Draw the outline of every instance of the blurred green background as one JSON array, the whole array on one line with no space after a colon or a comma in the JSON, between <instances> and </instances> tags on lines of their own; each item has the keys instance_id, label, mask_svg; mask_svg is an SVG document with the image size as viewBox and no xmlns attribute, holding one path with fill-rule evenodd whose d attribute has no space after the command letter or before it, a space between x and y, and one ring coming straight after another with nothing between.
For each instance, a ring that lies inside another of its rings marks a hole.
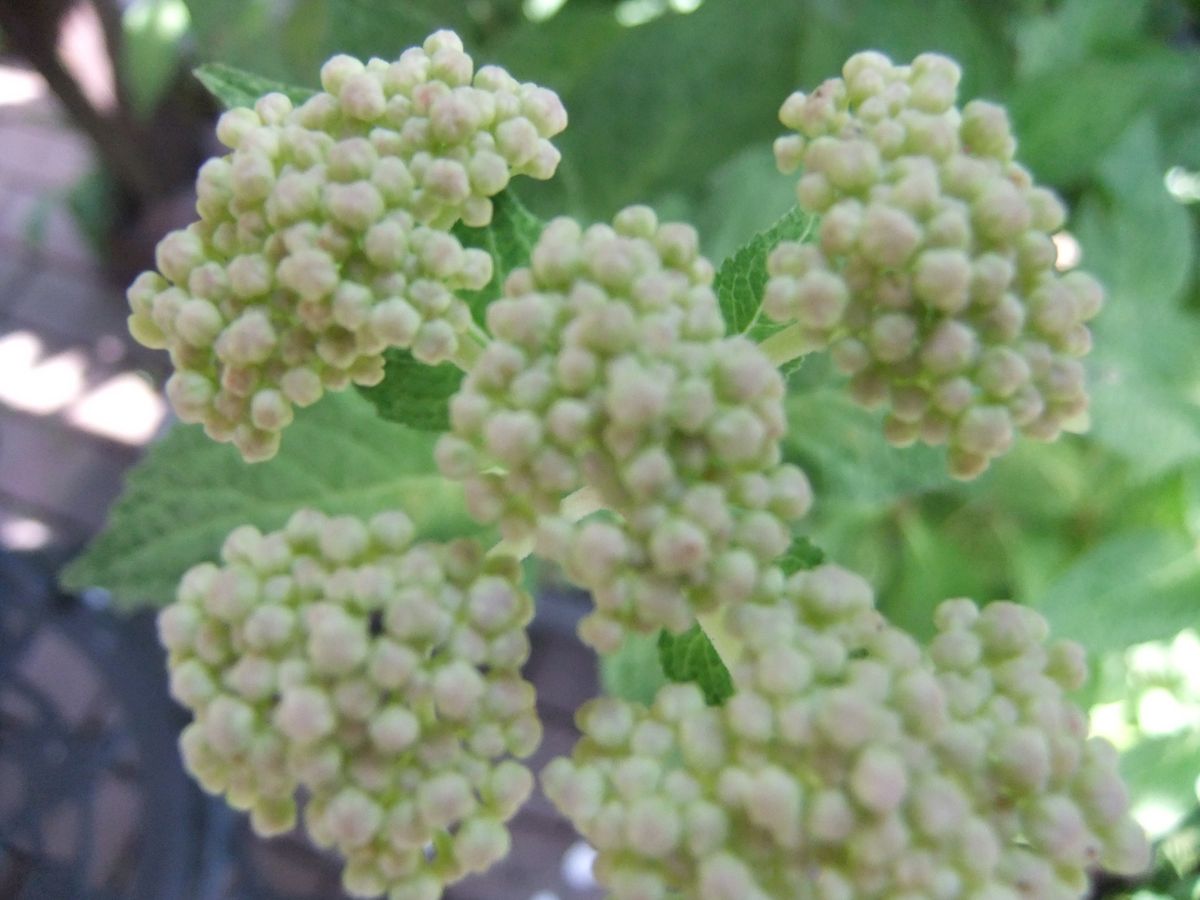
<instances>
[{"instance_id":1,"label":"blurred green background","mask_svg":"<svg viewBox=\"0 0 1200 900\"><path fill-rule=\"evenodd\" d=\"M1019 159L1068 200L1074 214L1060 244L1064 263L1076 252L1110 289L1089 362L1094 400L1088 431L1045 446L1026 440L975 483L951 484L939 452L886 446L876 417L850 405L822 359L807 361L791 378L789 454L811 474L820 500L806 530L831 558L866 573L890 616L919 635L929 633L932 606L946 597L1013 598L1043 610L1059 635L1081 640L1092 655L1095 675L1088 689L1095 728L1121 747L1139 815L1164 848L1159 869L1148 883L1111 889L1138 897L1198 897L1197 775L1200 771L1200 295L1195 265L1200 189L1200 2L1173 0L476 0L136 0L124 11L125 40L120 66L135 110L148 117L198 62L223 62L290 83L315 86L319 64L333 52L392 57L439 26L456 28L476 57L558 90L571 113L559 175L551 184L519 184L520 197L538 214L604 218L633 201L698 225L707 250L717 262L792 207L792 179L776 174L770 149L779 105L792 89L814 87L854 51L873 47L904 61L928 49L952 54L966 70L960 99L982 96L1008 104L1020 140Z\"/></svg>"}]
</instances>

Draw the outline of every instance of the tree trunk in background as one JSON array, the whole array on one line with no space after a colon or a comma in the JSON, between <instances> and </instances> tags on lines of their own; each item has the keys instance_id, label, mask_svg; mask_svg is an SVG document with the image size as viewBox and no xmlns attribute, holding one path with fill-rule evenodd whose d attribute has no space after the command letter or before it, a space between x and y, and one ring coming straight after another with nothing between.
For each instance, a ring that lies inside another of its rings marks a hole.
<instances>
[{"instance_id":1,"label":"tree trunk in background","mask_svg":"<svg viewBox=\"0 0 1200 900\"><path fill-rule=\"evenodd\" d=\"M126 284L136 273L153 265L155 245L163 233L195 219L192 185L196 168L206 155L205 136L210 133L213 104L205 92L176 73L180 83L166 93L150 120L141 120L133 114L120 74L124 37L121 11L115 0L0 0L0 32L4 33L6 49L25 58L45 80L76 126L90 138L100 162L115 187L110 229L100 253L102 263L117 284ZM96 91L72 60L65 58L63 44L70 17L81 14L94 17L95 42L106 65L111 67L110 103L96 96Z\"/></svg>"},{"instance_id":2,"label":"tree trunk in background","mask_svg":"<svg viewBox=\"0 0 1200 900\"><path fill-rule=\"evenodd\" d=\"M140 205L162 195L169 186L161 159L156 165L146 130L135 123L119 101L109 115L96 110L59 56L58 47L61 24L75 4L69 0L43 0L37 3L26 0L0 0L0 27L8 37L10 48L25 57L42 76L67 110L74 121L93 141L106 167L122 189ZM119 34L119 12L105 0L94 0L111 51L113 38ZM118 31L113 31L113 21L118 22Z\"/></svg>"}]
</instances>

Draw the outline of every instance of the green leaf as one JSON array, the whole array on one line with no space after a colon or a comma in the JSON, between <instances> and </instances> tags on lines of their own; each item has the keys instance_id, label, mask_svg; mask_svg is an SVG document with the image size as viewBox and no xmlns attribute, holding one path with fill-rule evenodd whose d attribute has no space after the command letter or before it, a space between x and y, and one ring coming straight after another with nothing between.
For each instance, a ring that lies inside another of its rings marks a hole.
<instances>
[{"instance_id":1,"label":"green leaf","mask_svg":"<svg viewBox=\"0 0 1200 900\"><path fill-rule=\"evenodd\" d=\"M1134 55L1117 58L1090 58L1070 67L1054 66L1052 70L1020 82L1008 99L1015 132L1019 139L1018 158L1042 180L1062 187L1081 183L1141 114L1185 90L1194 77L1192 66L1183 54L1149 44Z\"/></svg>"},{"instance_id":2,"label":"green leaf","mask_svg":"<svg viewBox=\"0 0 1200 900\"><path fill-rule=\"evenodd\" d=\"M194 69L194 75L225 108L252 107L259 98L268 93L279 92L284 94L295 103L300 103L317 93L310 89L272 80L223 63L209 63Z\"/></svg>"},{"instance_id":3,"label":"green leaf","mask_svg":"<svg viewBox=\"0 0 1200 900\"><path fill-rule=\"evenodd\" d=\"M793 208L770 228L757 234L723 263L715 276L714 286L729 333L749 333L757 340L781 327L767 322L760 322L760 309L767 280L767 258L776 245L785 240L802 240L812 226L813 218L798 208Z\"/></svg>"},{"instance_id":4,"label":"green leaf","mask_svg":"<svg viewBox=\"0 0 1200 900\"><path fill-rule=\"evenodd\" d=\"M790 575L798 571L811 569L820 565L825 559L825 553L805 537L795 537L788 549L778 561L785 575Z\"/></svg>"},{"instance_id":5,"label":"green leaf","mask_svg":"<svg viewBox=\"0 0 1200 900\"><path fill-rule=\"evenodd\" d=\"M672 681L681 683L694 682L700 687L709 705L719 706L734 693L731 676L706 634L698 624L678 636L665 631L661 632L658 640L659 660L664 674Z\"/></svg>"},{"instance_id":6,"label":"green leaf","mask_svg":"<svg viewBox=\"0 0 1200 900\"><path fill-rule=\"evenodd\" d=\"M273 0L185 0L190 16L189 42L196 58L213 63L222 63L285 82L313 86L317 85L319 67L330 54L324 51L326 26L324 10L327 0L305 0L301 3L283 5ZM297 45L296 37L298 29L305 39L302 46Z\"/></svg>"},{"instance_id":7,"label":"green leaf","mask_svg":"<svg viewBox=\"0 0 1200 900\"><path fill-rule=\"evenodd\" d=\"M392 348L385 352L385 376L383 381L371 387L358 387L359 392L373 404L378 414L383 418L421 431L442 432L449 430L448 402L457 391L465 373L450 362L432 366L418 362L409 351Z\"/></svg>"},{"instance_id":8,"label":"green leaf","mask_svg":"<svg viewBox=\"0 0 1200 900\"><path fill-rule=\"evenodd\" d=\"M114 177L107 168L97 168L84 175L67 190L64 199L78 229L87 241L90 248L99 259L105 257L110 250L109 240L120 206L120 192Z\"/></svg>"},{"instance_id":9,"label":"green leaf","mask_svg":"<svg viewBox=\"0 0 1200 900\"><path fill-rule=\"evenodd\" d=\"M855 507L877 510L899 499L946 485L945 462L940 451L921 445L902 449L891 447L884 438L879 416L854 404L841 386L822 387L794 392L787 400L788 434L785 440L785 457L803 467L812 481L820 509L839 510ZM824 361L815 361L811 367L806 365L805 373L825 367Z\"/></svg>"},{"instance_id":10,"label":"green leaf","mask_svg":"<svg viewBox=\"0 0 1200 900\"><path fill-rule=\"evenodd\" d=\"M701 235L703 252L711 259L723 260L742 248L748 236L769 228L793 208L795 200L795 175L784 175L778 170L771 143L765 142L746 147L720 165L706 181L704 194L692 210L685 213L681 218L694 223ZM657 204L662 215L662 201Z\"/></svg>"},{"instance_id":11,"label":"green leaf","mask_svg":"<svg viewBox=\"0 0 1200 900\"><path fill-rule=\"evenodd\" d=\"M485 324L486 306L501 295L503 282L513 270L528 265L532 251L545 224L530 212L510 188L493 198L493 218L489 225L477 229L458 223L452 231L464 247L479 248L489 253L493 260L493 276L489 284L479 291L461 291L459 295L468 303L477 322L481 325Z\"/></svg>"},{"instance_id":12,"label":"green leaf","mask_svg":"<svg viewBox=\"0 0 1200 900\"><path fill-rule=\"evenodd\" d=\"M1200 415L1188 395L1139 367L1136 358L1126 356L1116 359L1101 357L1096 366L1097 376L1093 379L1091 409L1092 429L1097 441L1126 459L1131 465L1134 479L1145 481L1200 459ZM1181 331L1195 332L1194 323L1180 316Z\"/></svg>"},{"instance_id":13,"label":"green leaf","mask_svg":"<svg viewBox=\"0 0 1200 900\"><path fill-rule=\"evenodd\" d=\"M651 705L659 689L666 681L659 659L658 642L654 636L633 632L628 635L615 653L602 655L600 659L600 670L601 682L607 694L628 701Z\"/></svg>"},{"instance_id":14,"label":"green leaf","mask_svg":"<svg viewBox=\"0 0 1200 900\"><path fill-rule=\"evenodd\" d=\"M1061 72L1064 66L1078 63L1089 55L1099 56L1117 51L1141 39L1148 9L1147 0L1066 0L1050 14L1041 13L1028 16L1016 29L1018 77L1022 78L1052 71Z\"/></svg>"},{"instance_id":15,"label":"green leaf","mask_svg":"<svg viewBox=\"0 0 1200 900\"><path fill-rule=\"evenodd\" d=\"M810 91L824 79L840 75L843 63L855 52L873 48L888 55L897 63L906 64L922 52L938 52L950 55L964 66L960 98L991 92L1008 79L1010 51L1003 34L1011 13L1007 3L965 3L960 0L808 0L803 5L806 29L798 55L799 76L795 85Z\"/></svg>"},{"instance_id":16,"label":"green leaf","mask_svg":"<svg viewBox=\"0 0 1200 900\"><path fill-rule=\"evenodd\" d=\"M666 191L690 192L701 189L714 168L748 144L769 141L781 131L776 118L781 103L796 86L795 62L803 18L801 5L773 0L711 0L689 15L666 14L647 24L625 29L619 38L601 49L588 71L573 73L573 86L563 97L571 116L571 125L558 141L565 157L552 189L561 194L556 206L589 219L607 219L618 209L631 203L653 201Z\"/></svg>"},{"instance_id":17,"label":"green leaf","mask_svg":"<svg viewBox=\"0 0 1200 900\"><path fill-rule=\"evenodd\" d=\"M198 426L176 426L128 475L125 489L101 535L63 572L62 583L71 590L97 585L111 590L121 608L164 604L172 600L178 579L189 566L214 558L227 532L246 522L267 530L280 527L296 509L308 505L330 513L364 515L399 507L406 510L424 536L439 537L463 533L469 528L459 487L438 475L432 462L432 437L379 419L365 400L349 392L328 395L318 404L301 412L287 431L279 455L269 462L248 466L232 446L212 442Z\"/></svg>"},{"instance_id":18,"label":"green leaf","mask_svg":"<svg viewBox=\"0 0 1200 900\"><path fill-rule=\"evenodd\" d=\"M1082 556L1035 602L1038 609L1047 617L1056 637L1077 640L1094 653L1103 653L1146 641L1168 639L1187 626L1195 626L1200 616L1200 557L1193 542L1181 533L1145 530L1111 535Z\"/></svg>"},{"instance_id":19,"label":"green leaf","mask_svg":"<svg viewBox=\"0 0 1200 900\"><path fill-rule=\"evenodd\" d=\"M1075 228L1084 250L1084 263L1106 282L1110 297L1095 323L1096 349L1092 356L1092 427L1097 440L1129 461L1137 478L1149 479L1200 456L1200 417L1193 399L1194 384L1200 379L1200 358L1194 350L1200 342L1200 318L1180 303L1192 275L1195 252L1194 227L1186 210L1171 199L1163 184L1164 165L1153 123L1143 117L1117 142L1098 167L1099 185L1081 205Z\"/></svg>"},{"instance_id":20,"label":"green leaf","mask_svg":"<svg viewBox=\"0 0 1200 900\"><path fill-rule=\"evenodd\" d=\"M549 19L541 22L526 21L514 28L502 41L491 48L496 60L522 81L528 80L546 86L562 94L570 90L581 78L585 77L598 56L624 36L627 30L618 23L612 7L606 4L597 5L570 2Z\"/></svg>"},{"instance_id":21,"label":"green leaf","mask_svg":"<svg viewBox=\"0 0 1200 900\"><path fill-rule=\"evenodd\" d=\"M1097 167L1098 190L1089 195L1076 230L1084 248L1084 264L1104 279L1110 291L1110 301L1098 322L1101 326L1114 320L1115 307L1124 315L1139 314L1141 306L1172 307L1189 281L1195 252L1194 227L1186 209L1170 196L1163 181L1167 167L1155 125L1149 117L1141 117L1125 130ZM1124 331L1129 319L1123 319L1113 330ZM1133 306L1137 313L1129 313L1126 306Z\"/></svg>"},{"instance_id":22,"label":"green leaf","mask_svg":"<svg viewBox=\"0 0 1200 900\"><path fill-rule=\"evenodd\" d=\"M469 3L448 3L443 0L337 0L328 5L328 28L331 52L348 53L361 59L377 56L389 60L396 59L407 47L420 45L429 34L443 28L453 29L466 40L470 40L476 23Z\"/></svg>"}]
</instances>

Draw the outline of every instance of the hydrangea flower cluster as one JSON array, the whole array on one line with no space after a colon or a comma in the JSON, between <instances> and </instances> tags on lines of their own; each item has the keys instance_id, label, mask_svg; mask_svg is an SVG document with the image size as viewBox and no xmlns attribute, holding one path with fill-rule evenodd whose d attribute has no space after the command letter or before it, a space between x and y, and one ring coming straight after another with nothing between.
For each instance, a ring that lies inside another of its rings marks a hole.
<instances>
[{"instance_id":1,"label":"hydrangea flower cluster","mask_svg":"<svg viewBox=\"0 0 1200 900\"><path fill-rule=\"evenodd\" d=\"M534 783L530 772L513 758L532 754L542 737L531 685L518 674L530 651L525 628L532 615L532 600L519 586L519 568L511 558L487 558L473 541L413 544L413 524L403 512L381 513L368 521L301 510L280 531L266 534L246 525L230 533L221 551L223 565L199 564L183 577L176 601L159 616L160 638L169 651L172 695L196 715L180 739L186 765L208 791L223 794L234 808L250 810L254 830L268 836L295 826L297 789L307 792L304 820L312 840L345 856L344 885L359 897L389 893L394 900L437 900L445 884L487 868L508 853L510 839L505 823L526 799Z\"/></svg>"},{"instance_id":2,"label":"hydrangea flower cluster","mask_svg":"<svg viewBox=\"0 0 1200 900\"><path fill-rule=\"evenodd\" d=\"M771 254L764 312L778 322L796 322L812 345L831 348L835 364L852 378L851 391L859 403L887 406L886 433L893 444L949 444L951 473L963 479L976 476L1009 447L1017 430L1041 440L1054 440L1066 421L1087 408L1084 372L1078 358L1089 351L1092 339L1085 323L1099 311L1104 293L1096 280L1081 271L1059 276L1051 233L1062 227L1065 214L1061 201L1014 161L1015 143L1004 108L978 99L955 107L960 70L952 60L932 53L918 56L910 66L897 66L877 52L855 54L845 65L842 78L829 80L811 94L795 93L783 104L779 118L797 132L776 141L776 158L785 173L804 167L796 189L801 208L822 217L816 244L783 243Z\"/></svg>"},{"instance_id":3,"label":"hydrangea flower cluster","mask_svg":"<svg viewBox=\"0 0 1200 900\"><path fill-rule=\"evenodd\" d=\"M517 81L495 65L475 69L456 34L439 31L392 63L335 56L320 71L324 90L296 107L281 93L268 94L253 107L230 110L220 119L217 136L233 152L202 166L197 183L199 222L165 237L157 249L158 272L140 275L129 290L131 332L143 345L170 350L175 369L167 392L181 420L202 423L213 440L234 443L248 461L271 458L296 407L314 403L325 391L378 383L383 377L383 350L406 347L422 362L435 363L455 357L473 325L470 310L455 290L483 288L492 278L492 258L482 250L464 249L449 230L457 221L478 227L492 220L492 200L516 174L549 179L560 157L548 139L566 127L566 113L553 91Z\"/></svg>"},{"instance_id":4,"label":"hydrangea flower cluster","mask_svg":"<svg viewBox=\"0 0 1200 900\"><path fill-rule=\"evenodd\" d=\"M536 533L538 553L563 565L570 579L592 592L598 609L580 626L583 638L602 652L616 649L628 629L683 631L692 625L696 613L749 598L791 539L789 523L806 512L812 499L808 481L797 467L780 463L780 440L785 431L783 378L759 348L744 337L728 337L711 283L714 267L698 253L696 231L687 225L660 222L649 208L635 205L618 213L612 224L583 228L567 217L549 223L532 252L531 267L513 272L486 313L492 339L450 402L452 433L441 437L436 456L445 476L465 480L468 506L484 522L497 521L510 539ZM559 513L562 499L585 484L598 493L613 516L575 523Z\"/></svg>"},{"instance_id":5,"label":"hydrangea flower cluster","mask_svg":"<svg viewBox=\"0 0 1200 900\"><path fill-rule=\"evenodd\" d=\"M937 609L938 634L927 652L879 617L867 582L838 566L824 566L788 579L784 605L739 607L730 614L730 628L745 640L746 653L733 670L737 693L721 707L708 707L694 683L661 688L652 708L609 698L590 702L577 716L584 735L571 758L556 758L542 774L546 793L598 850L597 875L617 900L660 900L676 891L698 900L840 900L941 898L1066 900L1087 895L1087 870L1100 863L1115 871L1136 871L1148 861L1146 840L1130 817L1111 746L1087 737L1082 713L1063 697L1085 677L1082 649L1065 642L1044 646L1045 623L1035 612L1002 602L979 610L968 601L949 601Z\"/></svg>"},{"instance_id":6,"label":"hydrangea flower cluster","mask_svg":"<svg viewBox=\"0 0 1200 900\"><path fill-rule=\"evenodd\" d=\"M193 567L159 621L174 696L196 716L180 738L187 768L269 835L295 827L300 796L309 836L346 857L345 885L353 895L436 900L446 884L487 868L508 852L508 822L533 788L522 759L541 741L532 687L522 679L532 607L510 549L532 546L596 599L579 632L599 652L615 651L628 633L716 624L735 693L710 707L697 683L665 686L651 707L610 698L587 703L577 717L585 738L543 772L544 790L599 852L596 873L617 900L771 900L1067 900L1084 896L1091 867L1130 872L1146 864L1147 842L1130 817L1111 745L1088 737L1085 717L1066 697L1087 675L1080 647L1047 641L1045 620L1018 605L947 601L935 611L936 636L926 648L884 620L864 579L832 564L787 575L781 560L813 496L804 472L782 461L785 382L765 349L728 333L695 230L635 205L588 229L565 217L551 222L487 310L485 335L456 291L490 282L493 259L458 243L449 228L490 222L493 198L515 173L549 178L559 159L549 140L567 121L556 95L487 66L476 71L456 36L440 31L393 63L336 57L321 70L324 91L297 107L277 93L222 118L218 136L233 152L201 169L197 224L163 239L157 265L130 288L131 330L144 343L169 349L177 369L167 388L178 413L252 460L272 456L294 411L330 390L379 381L384 349L400 346L426 364L451 359L467 371L434 454L441 473L464 484L468 510L509 542L486 555L475 542L419 543L402 511L363 520L301 510L277 533L236 528L215 563ZM979 101L954 108L958 68L935 55L898 68L878 54L860 54L815 93L789 98L781 118L799 133L776 143L783 168L804 167L799 202L822 218L817 244L781 243L770 256L764 311L812 346L829 346L861 402L889 402L888 437L895 442L949 442L952 472L969 478L1008 446L1015 427L1047 440L1086 405L1079 362L1102 292L1087 275L1057 276L1049 233L1062 225L1062 206L1019 167L1003 110Z\"/></svg>"}]
</instances>

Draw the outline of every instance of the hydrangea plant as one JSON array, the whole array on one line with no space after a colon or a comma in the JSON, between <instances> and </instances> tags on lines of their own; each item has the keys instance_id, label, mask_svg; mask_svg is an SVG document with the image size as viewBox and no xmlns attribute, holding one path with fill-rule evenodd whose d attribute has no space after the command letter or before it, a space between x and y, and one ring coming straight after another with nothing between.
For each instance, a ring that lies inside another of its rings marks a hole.
<instances>
[{"instance_id":1,"label":"hydrangea plant","mask_svg":"<svg viewBox=\"0 0 1200 900\"><path fill-rule=\"evenodd\" d=\"M294 442L346 439L347 459L324 473L334 499L355 493L359 467L380 464L398 479L371 516L279 508L280 528L232 527L216 561L191 567L159 621L174 697L194 714L180 741L187 768L268 836L296 825L345 858L344 885L354 896L436 900L446 886L503 858L511 842L506 824L535 787L522 762L540 743L533 688L521 677L533 608L518 562L534 553L594 598L578 635L600 655L615 654L632 634L658 635L666 683L649 704L605 696L580 708L578 746L540 773L542 790L597 850L596 877L617 900L1081 898L1094 872L1138 873L1150 859L1109 746L1070 697L1087 678L1084 650L1026 606L949 599L935 609L932 640L922 643L883 618L868 582L795 535L815 496L805 472L785 458L787 374L797 358L827 348L857 402L888 408L882 427L892 444L946 444L949 475L974 478L1023 435L1050 441L1088 405L1081 363L1104 292L1090 275L1057 273L1051 234L1064 224L1064 205L1014 160L1016 145L1004 108L978 99L958 107L959 66L931 53L900 66L874 51L852 56L839 77L782 100L778 164L796 180L797 210L720 269L702 255L696 230L635 204L604 223L538 222L515 200L510 179L552 177L567 116L555 93L472 61L455 35L443 30L392 62L335 57L321 70L321 93L247 97L228 81L218 135L231 152L199 170L197 223L162 240L157 267L129 288L133 336L170 352L175 369L166 390L179 417L258 464ZM295 412L356 384L383 417L439 436L386 446L381 464L353 442L375 428L351 398ZM426 521L400 501L459 484L470 520Z\"/></svg>"}]
</instances>

